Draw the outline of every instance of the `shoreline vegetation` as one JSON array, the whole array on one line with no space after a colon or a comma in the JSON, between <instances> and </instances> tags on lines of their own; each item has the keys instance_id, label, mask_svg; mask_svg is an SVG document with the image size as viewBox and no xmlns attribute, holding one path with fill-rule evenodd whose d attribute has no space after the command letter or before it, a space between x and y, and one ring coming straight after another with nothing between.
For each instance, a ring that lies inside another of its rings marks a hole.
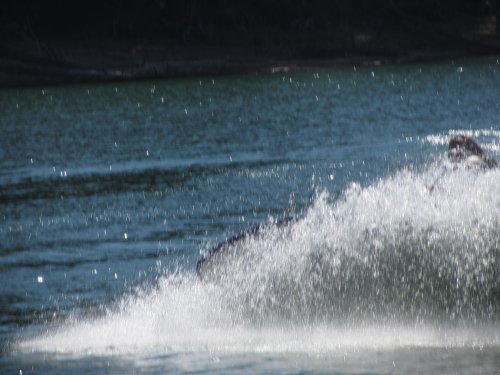
<instances>
[{"instance_id":1,"label":"shoreline vegetation","mask_svg":"<svg viewBox=\"0 0 500 375\"><path fill-rule=\"evenodd\" d=\"M354 0L350 1L334 0L262 0L236 2L227 0L203 1L131 0L98 2L94 0L65 2L26 0L22 2L6 2L0 5L0 87L76 83L81 82L219 75L240 73L277 72L319 67L358 65L376 65L492 55L500 55L500 0Z\"/></svg>"}]
</instances>

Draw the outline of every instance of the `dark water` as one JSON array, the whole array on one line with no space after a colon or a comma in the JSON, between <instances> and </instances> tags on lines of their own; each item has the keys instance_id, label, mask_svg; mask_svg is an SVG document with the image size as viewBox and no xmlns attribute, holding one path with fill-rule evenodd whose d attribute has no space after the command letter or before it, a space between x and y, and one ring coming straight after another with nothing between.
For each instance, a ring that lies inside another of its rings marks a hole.
<instances>
[{"instance_id":1,"label":"dark water","mask_svg":"<svg viewBox=\"0 0 500 375\"><path fill-rule=\"evenodd\" d=\"M496 58L417 65L335 69L265 75L0 90L0 285L0 373L20 374L213 372L220 373L464 373L499 374L500 363L500 171L452 166L444 157L449 136L462 132L475 137L492 157L500 158L500 66ZM198 257L211 246L257 223L270 222L293 214L302 218L284 229L269 227L261 236L242 242L220 267L221 278L200 282L194 270Z\"/></svg>"}]
</instances>

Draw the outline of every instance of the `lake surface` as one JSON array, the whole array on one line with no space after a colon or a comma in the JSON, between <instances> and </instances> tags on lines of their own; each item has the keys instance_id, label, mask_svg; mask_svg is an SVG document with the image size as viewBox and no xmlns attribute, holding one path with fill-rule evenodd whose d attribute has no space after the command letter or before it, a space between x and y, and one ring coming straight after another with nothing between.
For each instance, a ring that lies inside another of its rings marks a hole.
<instances>
[{"instance_id":1,"label":"lake surface","mask_svg":"<svg viewBox=\"0 0 500 375\"><path fill-rule=\"evenodd\" d=\"M500 374L500 171L451 164L445 157L449 137L462 133L475 137L490 155L500 160L500 64L496 58L397 66L336 68L274 74L9 89L0 90L0 337L2 374L181 373ZM258 223L267 223L260 235L240 241L221 262L218 279L202 280L195 274L198 258L218 243ZM299 218L280 229L272 224L289 215Z\"/></svg>"}]
</instances>

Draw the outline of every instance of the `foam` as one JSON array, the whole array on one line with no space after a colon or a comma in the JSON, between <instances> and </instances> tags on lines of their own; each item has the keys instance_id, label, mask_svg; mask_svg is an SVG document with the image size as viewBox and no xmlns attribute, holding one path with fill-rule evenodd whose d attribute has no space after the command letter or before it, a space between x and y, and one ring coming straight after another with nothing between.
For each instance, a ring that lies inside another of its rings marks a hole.
<instances>
[{"instance_id":1,"label":"foam","mask_svg":"<svg viewBox=\"0 0 500 375\"><path fill-rule=\"evenodd\" d=\"M405 169L365 187L354 183L335 201L325 192L319 193L303 219L284 228L270 228L257 238L244 241L229 254L217 279L203 282L197 279L192 270L182 270L163 276L156 287L138 291L126 297L102 318L69 321L49 333L17 343L18 350L81 354L146 353L197 351L286 352L319 352L357 350L361 348L384 349L411 346L431 347L500 345L499 323L500 255L498 247L500 240L500 174L499 170L483 171L465 167L452 168L442 159L417 170Z\"/></svg>"}]
</instances>

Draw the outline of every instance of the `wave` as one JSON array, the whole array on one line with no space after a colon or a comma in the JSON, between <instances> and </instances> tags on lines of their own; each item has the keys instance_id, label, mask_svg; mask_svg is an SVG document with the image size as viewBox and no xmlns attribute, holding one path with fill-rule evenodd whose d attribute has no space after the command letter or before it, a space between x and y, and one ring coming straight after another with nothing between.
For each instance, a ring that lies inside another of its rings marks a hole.
<instances>
[{"instance_id":1,"label":"wave","mask_svg":"<svg viewBox=\"0 0 500 375\"><path fill-rule=\"evenodd\" d=\"M244 159L240 161L203 161L199 160L177 161L173 162L163 161L143 163L137 162L106 167L83 167L66 170L56 170L54 166L49 174L40 170L32 174L20 173L0 182L0 203L11 203L42 199L57 199L71 197L85 197L135 191L146 191L155 187L168 188L174 188L182 186L197 177L220 174L232 170L249 169L295 162L281 159L261 161Z\"/></svg>"},{"instance_id":2,"label":"wave","mask_svg":"<svg viewBox=\"0 0 500 375\"><path fill-rule=\"evenodd\" d=\"M338 199L332 200L326 192L320 192L302 219L284 227L270 225L258 236L248 238L233 247L214 267L214 279L200 281L191 270L181 270L161 277L156 287L142 290L126 297L103 318L84 321L73 320L44 336L23 341L18 346L22 349L49 351L105 353L150 350L299 350L353 347L420 346L499 345L500 303L500 170L480 171L466 167L452 168L440 159L419 170L405 169L365 187L353 183Z\"/></svg>"}]
</instances>

